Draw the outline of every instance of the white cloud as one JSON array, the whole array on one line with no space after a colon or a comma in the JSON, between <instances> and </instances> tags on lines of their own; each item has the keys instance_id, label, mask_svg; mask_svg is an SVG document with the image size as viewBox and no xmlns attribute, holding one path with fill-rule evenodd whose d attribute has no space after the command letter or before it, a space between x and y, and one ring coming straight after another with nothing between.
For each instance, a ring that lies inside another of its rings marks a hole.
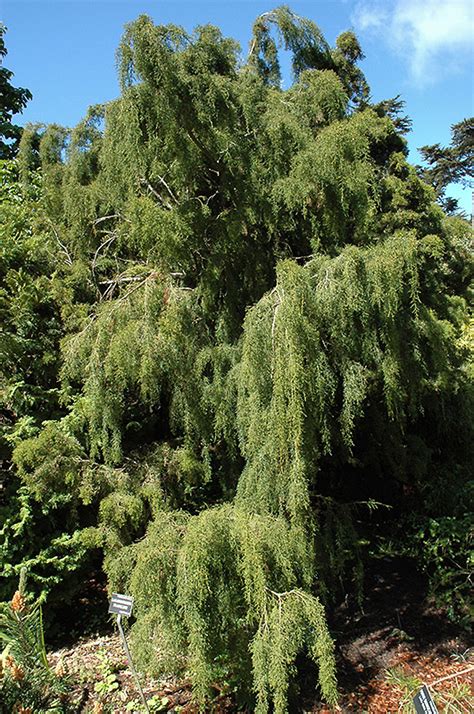
<instances>
[{"instance_id":1,"label":"white cloud","mask_svg":"<svg viewBox=\"0 0 474 714\"><path fill-rule=\"evenodd\" d=\"M407 61L412 78L419 83L433 82L439 74L444 74L455 66L470 52L472 61L474 30L474 3L470 0L396 0L392 2L368 2L364 0L357 5L352 17L353 25L361 32L370 32L379 34Z\"/></svg>"},{"instance_id":2,"label":"white cloud","mask_svg":"<svg viewBox=\"0 0 474 714\"><path fill-rule=\"evenodd\" d=\"M382 26L386 18L386 13L382 7L363 5L358 5L352 17L354 24L360 31L375 30L379 30Z\"/></svg>"}]
</instances>

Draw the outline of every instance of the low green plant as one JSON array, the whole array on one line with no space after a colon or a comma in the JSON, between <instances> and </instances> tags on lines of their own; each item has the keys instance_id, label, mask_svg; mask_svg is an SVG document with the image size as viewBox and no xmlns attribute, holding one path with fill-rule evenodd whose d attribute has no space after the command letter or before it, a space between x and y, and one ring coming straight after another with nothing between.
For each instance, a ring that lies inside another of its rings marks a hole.
<instances>
[{"instance_id":1,"label":"low green plant","mask_svg":"<svg viewBox=\"0 0 474 714\"><path fill-rule=\"evenodd\" d=\"M423 682L415 676L407 673L403 669L396 667L387 670L386 677L387 682L402 691L402 696L399 705L399 712L413 712L413 698L416 694L423 686Z\"/></svg>"},{"instance_id":2,"label":"low green plant","mask_svg":"<svg viewBox=\"0 0 474 714\"><path fill-rule=\"evenodd\" d=\"M472 647L467 649L462 652L457 652L453 653L450 655L451 659L452 659L457 662L468 662L473 657L474 653L474 648Z\"/></svg>"},{"instance_id":3,"label":"low green plant","mask_svg":"<svg viewBox=\"0 0 474 714\"><path fill-rule=\"evenodd\" d=\"M474 601L472 596L474 575L474 517L470 511L459 515L426 518L415 527L407 549L408 554L413 555L429 577L430 591L436 603L444 608L449 619L457 622L467 629L471 629L474 612Z\"/></svg>"},{"instance_id":4,"label":"low green plant","mask_svg":"<svg viewBox=\"0 0 474 714\"><path fill-rule=\"evenodd\" d=\"M409 642L414 640L414 637L405 632L403 629L397 628L393 628L389 634L389 638L390 637L394 638L402 642Z\"/></svg>"},{"instance_id":5,"label":"low green plant","mask_svg":"<svg viewBox=\"0 0 474 714\"><path fill-rule=\"evenodd\" d=\"M169 697L157 695L154 695L147 700L147 705L150 712L167 712L171 704ZM145 711L144 706L140 699L135 699L126 704L126 711L131 712L141 712ZM178 710L173 707L174 712Z\"/></svg>"},{"instance_id":6,"label":"low green plant","mask_svg":"<svg viewBox=\"0 0 474 714\"><path fill-rule=\"evenodd\" d=\"M116 672L116 668L105 651L100 651L97 655L100 663L99 668L99 672L101 676L100 680L94 685L94 690L101 698L105 698L118 690L120 686Z\"/></svg>"}]
</instances>

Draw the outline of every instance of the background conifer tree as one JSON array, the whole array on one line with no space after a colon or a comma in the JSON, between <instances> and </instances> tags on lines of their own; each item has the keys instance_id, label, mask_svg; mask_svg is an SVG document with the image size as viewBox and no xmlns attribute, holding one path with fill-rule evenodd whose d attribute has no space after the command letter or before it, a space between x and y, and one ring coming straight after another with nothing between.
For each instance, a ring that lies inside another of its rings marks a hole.
<instances>
[{"instance_id":1,"label":"background conifer tree","mask_svg":"<svg viewBox=\"0 0 474 714\"><path fill-rule=\"evenodd\" d=\"M13 124L12 119L15 114L21 113L26 106L28 101L32 99L32 94L28 89L20 88L15 88L10 81L13 77L13 73L5 67L0 65L0 160L2 160L14 157L17 151L22 129L19 125ZM0 21L0 62L3 65L3 60L7 53L4 38L6 28Z\"/></svg>"}]
</instances>

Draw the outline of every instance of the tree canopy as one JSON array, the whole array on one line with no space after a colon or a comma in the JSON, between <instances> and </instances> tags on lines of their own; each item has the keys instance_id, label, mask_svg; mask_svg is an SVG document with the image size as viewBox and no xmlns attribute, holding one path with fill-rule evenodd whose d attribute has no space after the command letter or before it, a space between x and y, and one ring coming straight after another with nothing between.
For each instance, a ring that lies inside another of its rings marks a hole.
<instances>
[{"instance_id":1,"label":"tree canopy","mask_svg":"<svg viewBox=\"0 0 474 714\"><path fill-rule=\"evenodd\" d=\"M363 53L353 32L343 33L331 49L316 25L283 7L256 19L249 55L243 60L237 44L212 26L198 27L191 35L176 25L155 25L146 15L127 25L117 56L122 95L106 105L93 106L76 128L32 126L24 130L17 162L3 165L10 177L2 211L9 238L1 255L3 317L7 335L2 361L3 429L11 488L0 552L12 571L27 563L35 586L53 597L65 575L85 566L100 547L111 588L133 593L137 608L131 636L139 665L152 673L187 666L202 707L213 681L232 678L239 693L258 713L287 711L302 654L315 662L321 694L332 705L337 698L334 646L326 615L343 590L363 599L363 562L379 544L394 540L433 572L449 572L430 528L454 519L459 556L468 558L469 482L472 488L472 324L469 320L472 273L469 224L447 216L436 202L436 193L408 162L399 98L374 105L358 63ZM46 553L40 540L28 551L18 538L23 528L36 529L40 518L55 534ZM294 80L288 90L281 87L279 46L292 53ZM460 611L466 606L466 579L449 571Z\"/></svg>"},{"instance_id":2,"label":"tree canopy","mask_svg":"<svg viewBox=\"0 0 474 714\"><path fill-rule=\"evenodd\" d=\"M433 185L445 209L449 212L457 211L457 200L445 196L445 191L450 183L460 183L465 186L473 186L474 172L474 116L458 122L451 127L452 141L450 147L441 147L439 143L429 146L424 146L419 149L423 159L427 166L422 172L423 178Z\"/></svg>"},{"instance_id":3,"label":"tree canopy","mask_svg":"<svg viewBox=\"0 0 474 714\"><path fill-rule=\"evenodd\" d=\"M12 119L15 114L21 113L26 106L28 101L32 99L32 95L29 90L22 88L15 88L10 81L13 77L13 73L5 67L0 66L0 160L4 160L13 157L16 153L22 130L19 125L13 124ZM0 60L3 65L3 59L7 53L4 38L6 28L0 21Z\"/></svg>"}]
</instances>

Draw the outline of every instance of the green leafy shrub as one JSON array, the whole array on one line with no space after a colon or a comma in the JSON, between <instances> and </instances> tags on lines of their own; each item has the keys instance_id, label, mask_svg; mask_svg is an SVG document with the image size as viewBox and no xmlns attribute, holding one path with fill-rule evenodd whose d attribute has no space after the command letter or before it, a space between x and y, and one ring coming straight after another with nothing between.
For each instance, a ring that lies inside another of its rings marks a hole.
<instances>
[{"instance_id":1,"label":"green leafy shrub","mask_svg":"<svg viewBox=\"0 0 474 714\"><path fill-rule=\"evenodd\" d=\"M472 582L474 575L474 518L472 512L457 516L448 516L426 519L413 534L413 547L409 550L416 558L430 578L431 592L438 604L444 607L450 619L463 623L468 628L472 627L472 617L474 613L474 605L472 597Z\"/></svg>"}]
</instances>

